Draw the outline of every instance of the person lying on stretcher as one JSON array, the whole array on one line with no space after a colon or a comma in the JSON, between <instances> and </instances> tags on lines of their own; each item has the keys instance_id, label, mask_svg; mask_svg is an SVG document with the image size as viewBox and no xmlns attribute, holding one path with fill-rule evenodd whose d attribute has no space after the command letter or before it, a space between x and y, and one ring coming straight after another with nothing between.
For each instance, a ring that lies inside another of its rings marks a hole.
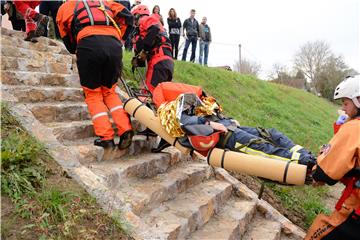
<instances>
[{"instance_id":1,"label":"person lying on stretcher","mask_svg":"<svg viewBox=\"0 0 360 240\"><path fill-rule=\"evenodd\" d=\"M207 96L203 92L199 87L190 88L186 90L181 90L185 84L175 83L161 83L168 86L175 84L176 91L184 91L189 93L180 93L175 100L169 101L170 98L175 98L176 94L168 89L164 97L159 94L153 97L155 104L159 106L157 112L163 127L172 137L178 138L179 143L187 147L190 147L205 156L214 147L240 152L253 155L259 155L270 158L283 160L287 161L291 160L307 166L309 170L316 164L316 157L308 150L296 144L284 134L273 128L269 129L242 126L234 119L224 116L221 107L213 97ZM159 152L170 145L163 138L154 152ZM158 86L164 88L165 86Z\"/></svg>"}]
</instances>

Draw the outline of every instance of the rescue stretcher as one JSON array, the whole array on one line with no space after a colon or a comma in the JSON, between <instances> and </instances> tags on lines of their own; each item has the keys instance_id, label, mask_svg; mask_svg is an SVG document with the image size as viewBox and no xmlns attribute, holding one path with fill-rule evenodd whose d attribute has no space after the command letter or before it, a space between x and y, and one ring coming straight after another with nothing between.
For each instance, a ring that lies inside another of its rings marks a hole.
<instances>
[{"instance_id":1,"label":"rescue stretcher","mask_svg":"<svg viewBox=\"0 0 360 240\"><path fill-rule=\"evenodd\" d=\"M208 164L214 167L221 167L227 170L243 173L267 179L281 183L295 185L304 185L306 180L307 166L298 164L289 160L290 161L282 161L282 160L266 158L261 156L255 156L232 151L217 148L213 148L208 154L207 159ZM191 154L195 150L182 146L177 139L170 136L160 124L160 119L155 114L153 110L135 96L135 97L129 97L124 103L124 108L126 112L157 134L173 146L174 146L184 154Z\"/></svg>"},{"instance_id":2,"label":"rescue stretcher","mask_svg":"<svg viewBox=\"0 0 360 240\"><path fill-rule=\"evenodd\" d=\"M232 171L240 173L244 173L264 179L277 182L282 184L299 185L304 185L307 177L307 166L296 163L292 161L286 161L245 154L225 149L214 148L208 153L207 158L208 164L214 167L220 167ZM193 154L196 150L181 145L177 138L170 136L168 132L161 126L159 117L156 115L155 104L152 103L152 94L146 87L144 75L142 75L139 69L135 69L134 76L140 83L141 88L136 88L130 87L124 79L120 76L120 80L127 94L125 97L123 106L126 112L136 119L142 124L157 134L184 154ZM260 189L259 197L260 199L262 192ZM263 189L264 183L261 188Z\"/></svg>"}]
</instances>

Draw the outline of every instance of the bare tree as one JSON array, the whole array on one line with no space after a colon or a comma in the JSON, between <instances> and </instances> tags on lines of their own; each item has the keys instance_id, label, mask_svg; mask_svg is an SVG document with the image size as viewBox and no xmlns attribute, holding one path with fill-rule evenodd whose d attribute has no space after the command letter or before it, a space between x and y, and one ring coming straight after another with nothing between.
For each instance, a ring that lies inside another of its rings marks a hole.
<instances>
[{"instance_id":1,"label":"bare tree","mask_svg":"<svg viewBox=\"0 0 360 240\"><path fill-rule=\"evenodd\" d=\"M269 78L272 82L281 84L301 89L306 89L306 81L305 77L300 70L295 73L290 73L285 65L278 63L277 63L273 65L273 68L269 76Z\"/></svg>"},{"instance_id":2,"label":"bare tree","mask_svg":"<svg viewBox=\"0 0 360 240\"><path fill-rule=\"evenodd\" d=\"M323 41L316 41L314 42L308 42L302 46L301 46L299 51L295 54L294 61L294 67L302 72L311 82L312 87L314 88L316 94L319 92L316 88L319 74L327 63L329 59L332 55L332 53L330 49L329 44Z\"/></svg>"},{"instance_id":3,"label":"bare tree","mask_svg":"<svg viewBox=\"0 0 360 240\"><path fill-rule=\"evenodd\" d=\"M257 77L261 70L261 66L259 63L243 58L241 62L241 68L239 62L235 62L234 67L234 71L237 71L243 74L248 74L253 75Z\"/></svg>"},{"instance_id":4,"label":"bare tree","mask_svg":"<svg viewBox=\"0 0 360 240\"><path fill-rule=\"evenodd\" d=\"M272 80L277 80L278 83L282 83L284 79L285 77L286 79L286 75L290 75L288 73L287 67L284 65L280 63L276 63L272 65L272 70L268 76L269 79Z\"/></svg>"},{"instance_id":5,"label":"bare tree","mask_svg":"<svg viewBox=\"0 0 360 240\"><path fill-rule=\"evenodd\" d=\"M342 56L337 56L333 55L329 57L329 58L326 64L322 69L318 76L317 82L316 83L316 87L324 98L326 98L331 101L333 101L333 94L336 87L346 76L358 74L355 70L349 68L345 63Z\"/></svg>"}]
</instances>

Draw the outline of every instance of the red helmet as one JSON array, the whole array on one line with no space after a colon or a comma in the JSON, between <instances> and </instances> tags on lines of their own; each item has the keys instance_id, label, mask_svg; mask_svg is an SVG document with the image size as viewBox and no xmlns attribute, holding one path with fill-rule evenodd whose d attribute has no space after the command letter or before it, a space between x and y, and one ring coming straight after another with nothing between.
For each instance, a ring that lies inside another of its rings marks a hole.
<instances>
[{"instance_id":1,"label":"red helmet","mask_svg":"<svg viewBox=\"0 0 360 240\"><path fill-rule=\"evenodd\" d=\"M150 15L150 13L149 8L145 5L138 5L134 7L131 12L134 16L139 15Z\"/></svg>"},{"instance_id":2,"label":"red helmet","mask_svg":"<svg viewBox=\"0 0 360 240\"><path fill-rule=\"evenodd\" d=\"M208 151L209 151L216 146L217 143L219 142L220 136L222 132L221 131L217 131L207 136L202 136L198 135L188 136L188 138L192 147L204 156L207 156Z\"/></svg>"}]
</instances>

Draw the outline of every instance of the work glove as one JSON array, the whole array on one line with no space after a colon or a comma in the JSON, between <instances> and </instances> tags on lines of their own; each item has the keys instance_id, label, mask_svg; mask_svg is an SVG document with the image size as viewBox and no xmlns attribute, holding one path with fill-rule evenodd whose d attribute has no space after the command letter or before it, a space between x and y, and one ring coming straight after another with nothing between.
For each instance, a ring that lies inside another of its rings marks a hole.
<instances>
[{"instance_id":1,"label":"work glove","mask_svg":"<svg viewBox=\"0 0 360 240\"><path fill-rule=\"evenodd\" d=\"M148 54L143 50L139 53L138 58L138 59L142 61L146 61L147 60L147 56Z\"/></svg>"},{"instance_id":2,"label":"work glove","mask_svg":"<svg viewBox=\"0 0 360 240\"><path fill-rule=\"evenodd\" d=\"M337 124L339 125L344 124L347 118L347 116L345 115L340 115L337 120L336 123Z\"/></svg>"}]
</instances>

